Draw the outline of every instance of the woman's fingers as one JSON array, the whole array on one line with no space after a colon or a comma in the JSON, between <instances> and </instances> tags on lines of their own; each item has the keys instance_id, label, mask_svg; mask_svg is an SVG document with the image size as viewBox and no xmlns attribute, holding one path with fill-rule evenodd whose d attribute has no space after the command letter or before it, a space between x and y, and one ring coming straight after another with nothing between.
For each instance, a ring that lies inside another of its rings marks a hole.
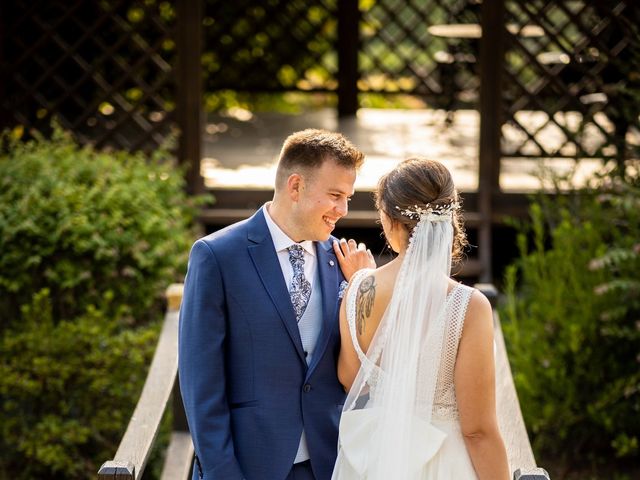
<instances>
[{"instance_id":1,"label":"woman's fingers","mask_svg":"<svg viewBox=\"0 0 640 480\"><path fill-rule=\"evenodd\" d=\"M333 248L340 267L346 279L349 280L356 271L363 268L377 268L372 253L367 249L365 244L361 242L359 243L352 239L349 240L343 239L333 241Z\"/></svg>"}]
</instances>

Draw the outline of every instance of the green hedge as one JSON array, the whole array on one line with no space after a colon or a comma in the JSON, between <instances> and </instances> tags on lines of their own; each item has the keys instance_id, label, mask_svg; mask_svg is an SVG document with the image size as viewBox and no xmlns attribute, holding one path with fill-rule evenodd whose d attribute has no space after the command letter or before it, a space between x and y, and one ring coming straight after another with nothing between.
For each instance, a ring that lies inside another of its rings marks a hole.
<instances>
[{"instance_id":1,"label":"green hedge","mask_svg":"<svg viewBox=\"0 0 640 480\"><path fill-rule=\"evenodd\" d=\"M25 143L11 142L8 154L0 158L0 314L17 320L20 305L28 303L35 292L48 287L53 303L54 319L75 317L91 305L135 322L142 322L157 317L161 303L159 299L168 282L180 278L176 273L184 267L191 239L185 233L193 211L183 192L183 181L163 155L149 162L142 156L123 152L103 153L76 146L65 134L57 130L52 141L42 140Z\"/></svg>"},{"instance_id":2,"label":"green hedge","mask_svg":"<svg viewBox=\"0 0 640 480\"><path fill-rule=\"evenodd\" d=\"M6 152L0 156L0 372L0 479L92 479L103 461L112 458L138 398L156 344L164 308L162 294L169 283L182 280L193 235L189 228L195 211L195 201L186 197L181 173L175 170L164 153L152 160L122 152L106 153L78 147L66 134L56 129L53 138L20 143L5 135Z\"/></svg>"},{"instance_id":3,"label":"green hedge","mask_svg":"<svg viewBox=\"0 0 640 480\"><path fill-rule=\"evenodd\" d=\"M602 466L615 467L638 462L640 433L640 188L634 184L605 180L592 190L579 192L564 199L535 201L531 209L531 224L519 233L520 258L506 270L506 299L500 310L511 363L523 413L539 460L547 459L568 470Z\"/></svg>"},{"instance_id":4,"label":"green hedge","mask_svg":"<svg viewBox=\"0 0 640 480\"><path fill-rule=\"evenodd\" d=\"M21 327L8 330L0 345L3 360L0 366L0 392L3 398L3 407L0 413L0 430L3 438L0 459L6 478L89 478L96 473L101 463L113 456L141 389L158 334L157 323L129 330L116 328L115 323L96 310L90 311L81 317L54 323L51 314L51 298L46 288L34 300L33 305L23 308Z\"/></svg>"}]
</instances>

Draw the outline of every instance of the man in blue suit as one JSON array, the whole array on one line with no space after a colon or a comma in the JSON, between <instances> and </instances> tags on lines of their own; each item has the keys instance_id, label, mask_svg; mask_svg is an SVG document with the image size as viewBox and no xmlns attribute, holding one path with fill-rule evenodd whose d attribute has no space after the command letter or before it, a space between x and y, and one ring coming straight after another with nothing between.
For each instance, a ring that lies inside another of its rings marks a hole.
<instances>
[{"instance_id":1,"label":"man in blue suit","mask_svg":"<svg viewBox=\"0 0 640 480\"><path fill-rule=\"evenodd\" d=\"M341 290L346 283L335 253L341 251L331 234L337 221L348 212L347 202L352 195L356 172L363 160L363 154L340 134L319 130L307 130L290 135L284 143L278 163L274 197L251 217L198 240L191 251L180 315L179 344L179 376L183 400L196 453L193 478L232 480L329 480L336 457L338 424L345 393L337 378L336 367L339 345L338 307ZM371 266L373 258L360 247L360 260ZM354 271L344 271L348 278Z\"/></svg>"}]
</instances>

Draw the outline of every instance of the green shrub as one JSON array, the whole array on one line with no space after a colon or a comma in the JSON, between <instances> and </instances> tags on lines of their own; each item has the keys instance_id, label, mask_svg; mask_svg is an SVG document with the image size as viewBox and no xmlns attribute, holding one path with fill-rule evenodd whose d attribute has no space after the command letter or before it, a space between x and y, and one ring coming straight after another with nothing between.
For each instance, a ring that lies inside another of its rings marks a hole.
<instances>
[{"instance_id":1,"label":"green shrub","mask_svg":"<svg viewBox=\"0 0 640 480\"><path fill-rule=\"evenodd\" d=\"M189 228L198 200L186 198L182 176L161 156L151 160L121 152L107 153L77 147L67 135L56 129L51 140L40 138L24 144L3 137L7 151L0 158L0 369L0 479L81 479L94 477L101 463L113 457L136 404L156 344L164 308L162 294L169 283L183 278L188 250L193 237Z\"/></svg>"},{"instance_id":2,"label":"green shrub","mask_svg":"<svg viewBox=\"0 0 640 480\"><path fill-rule=\"evenodd\" d=\"M191 238L185 233L194 210L184 194L182 176L172 172L171 164L162 157L149 161L142 156L123 152L105 153L79 147L57 129L51 141L42 139L25 143L11 142L8 153L0 156L0 310L3 325L19 319L19 306L30 302L33 295L46 287L51 293L54 321L72 318L84 312L89 305L138 323L157 318L162 304L161 293L171 281L181 278L178 274L184 268Z\"/></svg>"},{"instance_id":3,"label":"green shrub","mask_svg":"<svg viewBox=\"0 0 640 480\"><path fill-rule=\"evenodd\" d=\"M158 335L158 323L132 329L119 328L101 312L91 309L82 317L53 323L51 294L45 289L35 296L33 304L24 306L21 322L8 329L0 342L0 395L3 399L0 415L0 478L31 479L85 479L95 475L102 462L113 457L141 390Z\"/></svg>"},{"instance_id":4,"label":"green shrub","mask_svg":"<svg viewBox=\"0 0 640 480\"><path fill-rule=\"evenodd\" d=\"M558 200L540 200L532 205L530 228L521 230L519 237L520 258L507 269L505 281L506 300L500 309L511 362L525 420L532 435L534 448L539 457L553 459L568 468L597 464L635 461L640 455L638 444L640 437L640 245L640 190L635 186L618 182L604 182L595 189L575 194L565 202Z\"/></svg>"}]
</instances>

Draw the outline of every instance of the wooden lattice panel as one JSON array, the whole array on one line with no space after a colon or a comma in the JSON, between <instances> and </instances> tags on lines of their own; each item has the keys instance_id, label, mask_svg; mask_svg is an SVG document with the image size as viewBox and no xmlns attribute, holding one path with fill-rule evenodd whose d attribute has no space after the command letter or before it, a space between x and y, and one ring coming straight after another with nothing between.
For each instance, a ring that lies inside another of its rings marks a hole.
<instances>
[{"instance_id":1,"label":"wooden lattice panel","mask_svg":"<svg viewBox=\"0 0 640 480\"><path fill-rule=\"evenodd\" d=\"M463 35L459 36L450 27L460 24L473 24L477 28L480 20L480 3L476 0L430 0L420 1L381 0L373 2L361 2L362 17L361 36L362 46L359 59L360 73L359 87L361 91L388 93L404 93L420 95L436 106L451 108L467 105L476 105L478 87L477 62L479 58L479 39ZM445 35L441 34L444 25Z\"/></svg>"},{"instance_id":2,"label":"wooden lattice panel","mask_svg":"<svg viewBox=\"0 0 640 480\"><path fill-rule=\"evenodd\" d=\"M629 107L634 103L625 93L627 88L640 85L640 80L633 78L633 70L638 71L640 58L638 22L640 18L640 7L635 1L554 1L536 0L525 2L507 0L506 4L506 23L519 26L507 35L508 40L504 76L504 107L507 122L504 128L503 155L513 157L584 157L623 158L628 145L624 140L637 126L639 109ZM529 28L529 34L524 34L523 28Z\"/></svg>"},{"instance_id":3,"label":"wooden lattice panel","mask_svg":"<svg viewBox=\"0 0 640 480\"><path fill-rule=\"evenodd\" d=\"M171 3L151 1L31 1L15 0L2 7L5 27L3 68L7 68L6 93L1 100L3 109L10 118L3 120L7 124L23 126L27 132L32 129L47 131L53 116L63 127L73 131L80 141L104 147L151 151L164 142L172 124L175 105L175 82L173 77L176 43L174 38L175 11Z\"/></svg>"}]
</instances>

